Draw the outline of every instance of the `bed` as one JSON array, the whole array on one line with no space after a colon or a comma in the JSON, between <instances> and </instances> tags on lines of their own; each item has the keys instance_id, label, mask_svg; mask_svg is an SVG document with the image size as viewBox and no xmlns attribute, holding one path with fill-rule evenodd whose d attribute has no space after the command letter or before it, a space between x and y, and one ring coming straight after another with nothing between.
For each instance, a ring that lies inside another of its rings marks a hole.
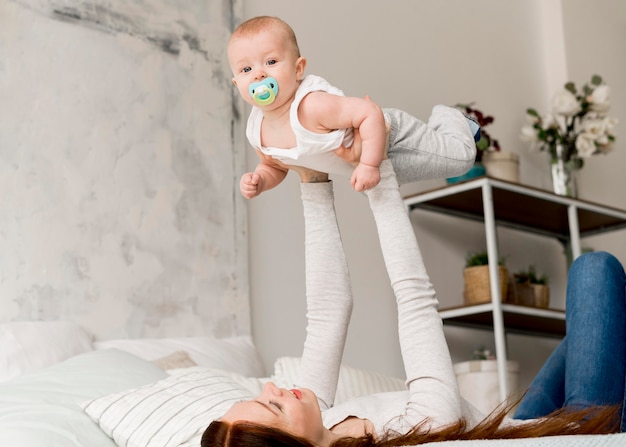
<instances>
[{"instance_id":1,"label":"bed","mask_svg":"<svg viewBox=\"0 0 626 447\"><path fill-rule=\"evenodd\" d=\"M296 356L277 359L269 375L264 369L257 351L250 337L234 337L221 339L204 337L95 341L88 331L76 324L60 322L21 322L0 324L0 445L16 447L118 447L149 447L198 446L202 432L209 421L220 416L234 402L254 396L269 379L288 387L298 373L299 360ZM402 389L404 385L401 379L342 365L337 395L337 403L365 393ZM626 445L626 434L588 436L566 436L523 440L446 442L445 446L605 446Z\"/></svg>"}]
</instances>

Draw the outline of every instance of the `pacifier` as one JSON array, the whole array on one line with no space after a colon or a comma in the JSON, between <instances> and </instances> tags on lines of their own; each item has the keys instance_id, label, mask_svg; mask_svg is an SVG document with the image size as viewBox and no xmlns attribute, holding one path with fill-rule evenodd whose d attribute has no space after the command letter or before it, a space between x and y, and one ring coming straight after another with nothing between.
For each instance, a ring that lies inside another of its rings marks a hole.
<instances>
[{"instance_id":1,"label":"pacifier","mask_svg":"<svg viewBox=\"0 0 626 447\"><path fill-rule=\"evenodd\" d=\"M278 92L278 84L275 78L271 77L268 77L259 82L253 83L249 86L249 93L255 102L257 104L262 106L271 104L275 99Z\"/></svg>"}]
</instances>

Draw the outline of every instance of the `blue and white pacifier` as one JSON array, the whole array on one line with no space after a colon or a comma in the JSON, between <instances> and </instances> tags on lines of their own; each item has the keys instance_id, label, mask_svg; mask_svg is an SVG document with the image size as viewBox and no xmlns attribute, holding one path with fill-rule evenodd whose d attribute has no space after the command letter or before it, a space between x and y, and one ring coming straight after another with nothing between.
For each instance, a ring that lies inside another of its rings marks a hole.
<instances>
[{"instance_id":1,"label":"blue and white pacifier","mask_svg":"<svg viewBox=\"0 0 626 447\"><path fill-rule=\"evenodd\" d=\"M259 82L253 83L249 86L249 93L255 102L257 104L261 106L268 105L272 103L275 99L278 92L278 84L275 78L271 77L268 77Z\"/></svg>"}]
</instances>

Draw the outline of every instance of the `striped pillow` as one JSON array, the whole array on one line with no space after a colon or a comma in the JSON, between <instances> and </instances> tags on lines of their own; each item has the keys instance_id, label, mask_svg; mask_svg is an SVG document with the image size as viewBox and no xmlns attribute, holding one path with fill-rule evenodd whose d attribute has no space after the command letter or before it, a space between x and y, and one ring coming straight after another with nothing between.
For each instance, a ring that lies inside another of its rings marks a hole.
<instances>
[{"instance_id":1,"label":"striped pillow","mask_svg":"<svg viewBox=\"0 0 626 447\"><path fill-rule=\"evenodd\" d=\"M104 396L84 403L82 408L119 447L169 447L178 446L194 438L200 439L202 434L211 421L219 418L236 402L253 398L253 393L233 379L231 373L212 369L192 369L142 387Z\"/></svg>"},{"instance_id":2,"label":"striped pillow","mask_svg":"<svg viewBox=\"0 0 626 447\"><path fill-rule=\"evenodd\" d=\"M345 364L341 364L340 371L334 404L337 405L361 396L384 392L402 391L407 389L405 381L395 377L376 372L355 368ZM272 377L273 381L281 386L288 388L299 382L301 357L279 357L274 364L274 373Z\"/></svg>"}]
</instances>

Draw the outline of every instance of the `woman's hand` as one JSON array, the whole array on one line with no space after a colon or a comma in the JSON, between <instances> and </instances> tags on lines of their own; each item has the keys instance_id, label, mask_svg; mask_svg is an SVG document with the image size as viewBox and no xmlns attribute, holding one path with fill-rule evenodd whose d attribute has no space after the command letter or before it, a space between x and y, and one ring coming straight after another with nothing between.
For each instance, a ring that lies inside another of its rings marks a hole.
<instances>
[{"instance_id":1,"label":"woman's hand","mask_svg":"<svg viewBox=\"0 0 626 447\"><path fill-rule=\"evenodd\" d=\"M334 153L348 163L356 166L359 162L362 148L362 143L358 129L353 129L353 142L352 146L348 148L341 146L333 151Z\"/></svg>"},{"instance_id":2,"label":"woman's hand","mask_svg":"<svg viewBox=\"0 0 626 447\"><path fill-rule=\"evenodd\" d=\"M359 163L362 149L362 141L360 137L359 131L356 127L353 131L353 145L349 148L342 146L334 150L335 154L347 162L356 166ZM390 124L385 121L386 131L384 157L382 158L386 159L388 150L390 129ZM367 96L364 98L371 101L371 97Z\"/></svg>"}]
</instances>

